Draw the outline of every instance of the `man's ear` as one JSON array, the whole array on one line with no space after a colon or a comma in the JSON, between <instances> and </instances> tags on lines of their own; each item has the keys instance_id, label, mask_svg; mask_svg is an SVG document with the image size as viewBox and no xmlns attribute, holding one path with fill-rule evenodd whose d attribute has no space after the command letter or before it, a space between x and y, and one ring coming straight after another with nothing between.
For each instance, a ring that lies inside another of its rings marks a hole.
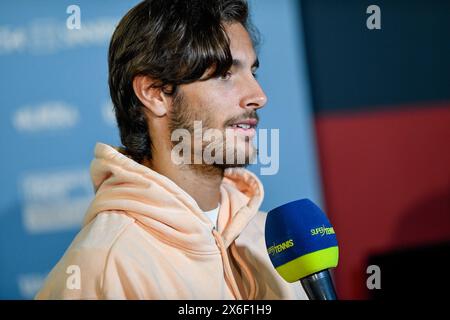
<instances>
[{"instance_id":1,"label":"man's ear","mask_svg":"<svg viewBox=\"0 0 450 320\"><path fill-rule=\"evenodd\" d=\"M166 115L168 111L168 99L167 97L160 88L152 88L153 81L149 76L139 75L133 78L133 88L136 95L143 105L149 110L157 117L162 117Z\"/></svg>"}]
</instances>

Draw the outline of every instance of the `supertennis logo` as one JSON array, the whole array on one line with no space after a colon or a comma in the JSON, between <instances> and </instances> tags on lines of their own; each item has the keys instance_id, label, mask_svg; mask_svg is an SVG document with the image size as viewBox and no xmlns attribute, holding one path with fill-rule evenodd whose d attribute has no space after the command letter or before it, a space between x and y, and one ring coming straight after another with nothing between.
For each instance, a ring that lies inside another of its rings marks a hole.
<instances>
[{"instance_id":1,"label":"supertennis logo","mask_svg":"<svg viewBox=\"0 0 450 320\"><path fill-rule=\"evenodd\" d=\"M322 237L326 235L331 235L335 234L333 227L326 227L323 225L320 227L314 228L310 230L311 235L314 236L320 236Z\"/></svg>"},{"instance_id":2,"label":"supertennis logo","mask_svg":"<svg viewBox=\"0 0 450 320\"><path fill-rule=\"evenodd\" d=\"M290 239L286 241L277 245L272 245L272 246L268 248L268 254L270 255L274 255L281 252L294 246L294 240L292 239Z\"/></svg>"}]
</instances>

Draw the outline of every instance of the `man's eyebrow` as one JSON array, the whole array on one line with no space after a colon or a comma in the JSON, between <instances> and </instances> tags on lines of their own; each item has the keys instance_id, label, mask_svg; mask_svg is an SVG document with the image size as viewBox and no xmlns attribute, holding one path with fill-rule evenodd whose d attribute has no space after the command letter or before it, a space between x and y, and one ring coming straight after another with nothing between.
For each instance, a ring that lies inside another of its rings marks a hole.
<instances>
[{"instance_id":1,"label":"man's eyebrow","mask_svg":"<svg viewBox=\"0 0 450 320\"><path fill-rule=\"evenodd\" d=\"M239 68L237 69L245 67L242 61L238 59L233 59L232 62L232 66L237 68ZM256 58L251 67L252 69L257 68L259 67L260 63L258 58Z\"/></svg>"}]
</instances>

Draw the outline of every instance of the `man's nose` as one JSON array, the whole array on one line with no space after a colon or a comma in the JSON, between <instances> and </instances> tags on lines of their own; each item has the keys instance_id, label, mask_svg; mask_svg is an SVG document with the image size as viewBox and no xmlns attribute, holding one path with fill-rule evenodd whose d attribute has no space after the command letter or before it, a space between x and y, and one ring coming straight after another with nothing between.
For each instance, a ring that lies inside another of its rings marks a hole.
<instances>
[{"instance_id":1,"label":"man's nose","mask_svg":"<svg viewBox=\"0 0 450 320\"><path fill-rule=\"evenodd\" d=\"M243 96L241 100L241 107L247 109L258 109L263 107L267 102L267 97L264 92L257 80L253 77L245 82L247 83L244 85L245 89Z\"/></svg>"}]
</instances>

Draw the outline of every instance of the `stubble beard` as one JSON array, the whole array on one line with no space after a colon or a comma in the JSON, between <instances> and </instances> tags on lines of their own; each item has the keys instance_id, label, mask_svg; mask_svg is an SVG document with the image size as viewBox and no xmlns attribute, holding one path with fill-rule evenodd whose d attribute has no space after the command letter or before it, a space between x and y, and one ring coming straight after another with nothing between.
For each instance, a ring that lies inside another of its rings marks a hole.
<instances>
[{"instance_id":1,"label":"stubble beard","mask_svg":"<svg viewBox=\"0 0 450 320\"><path fill-rule=\"evenodd\" d=\"M200 170L205 173L221 173L223 176L223 171L228 168L246 167L254 160L257 155L257 150L253 144L249 136L239 137L234 134L234 130L226 127L218 128L214 127L214 120L209 112L210 108L204 107L196 108L188 103L181 92L178 90L173 98L172 109L169 113L169 126L170 134L178 129L184 129L190 132L192 138L191 145L191 160L195 157L194 143L193 139L200 139L196 141L201 141L201 155L196 154L202 159L208 145L215 144L215 139L211 142L203 140L202 136L195 136L194 121L201 121L203 132L208 129L217 129L221 131L223 137L214 146L215 150L223 150L223 159L219 163L215 162L211 164L203 163L197 164L192 161L187 166ZM256 112L252 110L246 116L250 118L257 118ZM172 150L175 145L170 136L169 137ZM225 122L225 125L229 124L232 119ZM238 153L238 147L242 149ZM211 156L216 156L213 152Z\"/></svg>"}]
</instances>

